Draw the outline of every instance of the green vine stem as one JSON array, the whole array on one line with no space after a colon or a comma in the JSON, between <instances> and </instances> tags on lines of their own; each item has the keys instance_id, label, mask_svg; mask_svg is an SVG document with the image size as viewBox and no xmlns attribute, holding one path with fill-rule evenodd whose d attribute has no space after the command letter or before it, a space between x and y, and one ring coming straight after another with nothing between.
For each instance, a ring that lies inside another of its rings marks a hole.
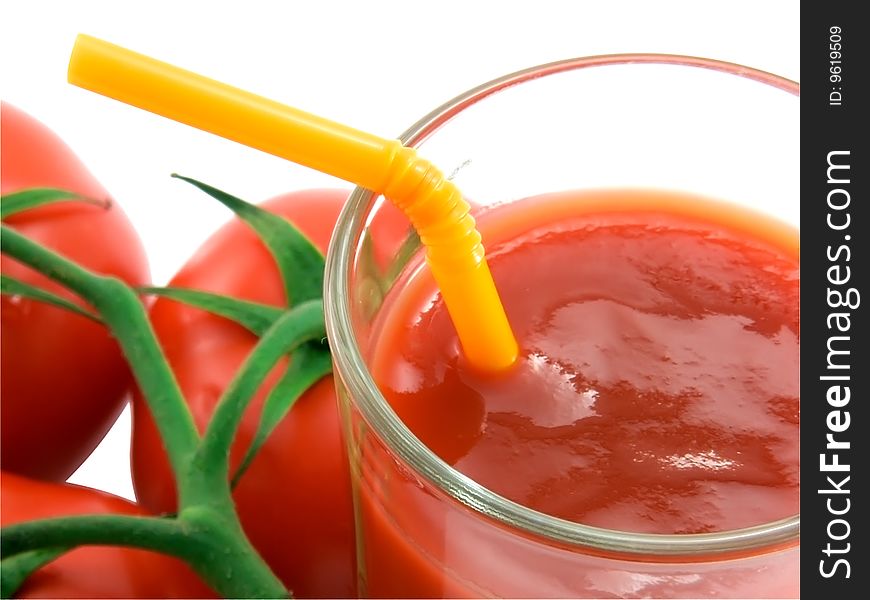
<instances>
[{"instance_id":1,"label":"green vine stem","mask_svg":"<svg viewBox=\"0 0 870 600\"><path fill-rule=\"evenodd\" d=\"M2 573L0 573L0 597L5 598L11 598L29 576L33 572L51 562L69 550L65 547L47 547L18 554L2 561Z\"/></svg>"},{"instance_id":2,"label":"green vine stem","mask_svg":"<svg viewBox=\"0 0 870 600\"><path fill-rule=\"evenodd\" d=\"M180 526L177 520L123 515L105 514L42 519L35 521L22 522L4 527L0 547L0 552L6 557L42 548L67 546L71 543L82 545L121 544L151 550L182 557L181 550L191 533Z\"/></svg>"},{"instance_id":3,"label":"green vine stem","mask_svg":"<svg viewBox=\"0 0 870 600\"><path fill-rule=\"evenodd\" d=\"M191 464L190 477L198 478L197 491L208 495L198 500L205 502L216 494L216 487L229 492L230 486L228 478L230 447L247 405L266 376L280 358L291 352L306 342L325 338L322 299L306 301L283 314L263 335L220 400L208 425L201 444Z\"/></svg>"},{"instance_id":4,"label":"green vine stem","mask_svg":"<svg viewBox=\"0 0 870 600\"><path fill-rule=\"evenodd\" d=\"M293 352L291 361L284 374L269 393L264 402L259 425L247 451L232 477L231 484L233 488L237 485L257 454L271 433L299 398L314 384L332 371L332 362L331 355L325 343L314 341L301 346Z\"/></svg>"},{"instance_id":5,"label":"green vine stem","mask_svg":"<svg viewBox=\"0 0 870 600\"><path fill-rule=\"evenodd\" d=\"M292 358L285 372L266 397L255 435L243 459L233 475L231 487L235 487L271 433L296 401L314 384L333 370L329 346L319 334L309 342L301 345L290 352ZM143 287L138 289L142 293L157 295L193 306L230 320L244 327L259 338L286 313L286 309L193 289L164 287ZM319 313L312 316L322 323Z\"/></svg>"},{"instance_id":6,"label":"green vine stem","mask_svg":"<svg viewBox=\"0 0 870 600\"><path fill-rule=\"evenodd\" d=\"M79 295L96 309L119 343L148 402L166 449L178 486L179 497L184 499L186 491L180 486L179 475L198 445L199 437L192 416L185 403L175 378L164 357L139 298L131 288L118 279L95 274L30 240L4 224L0 233L0 249L11 257L49 277Z\"/></svg>"},{"instance_id":7,"label":"green vine stem","mask_svg":"<svg viewBox=\"0 0 870 600\"><path fill-rule=\"evenodd\" d=\"M176 518L144 517L121 515L88 515L36 520L3 527L2 555L13 557L2 562L22 557L33 557L38 550L54 549L52 559L60 553L57 549L86 545L120 545L150 550L177 557L188 563L202 578L227 597L246 598L270 598L287 597L287 592L250 545L239 541L246 540L234 512L224 514L205 508L191 507ZM8 569L4 564L4 580Z\"/></svg>"},{"instance_id":8,"label":"green vine stem","mask_svg":"<svg viewBox=\"0 0 870 600\"><path fill-rule=\"evenodd\" d=\"M160 551L184 559L208 584L225 597L288 597L288 592L257 553L244 534L233 503L229 483L228 452L239 421L264 373L287 351L323 335L322 302L313 300L290 310L270 327L216 408L215 421L201 440L172 372L167 363L137 293L119 279L94 274L30 240L5 225L0 227L0 249L12 258L40 272L74 292L92 305L117 339L131 367L161 435L177 482L180 509L176 518L133 517L114 515L90 515L26 522L3 528L0 547L4 575L20 579L23 567L37 568L62 549L90 544L130 546Z\"/></svg>"}]
</instances>

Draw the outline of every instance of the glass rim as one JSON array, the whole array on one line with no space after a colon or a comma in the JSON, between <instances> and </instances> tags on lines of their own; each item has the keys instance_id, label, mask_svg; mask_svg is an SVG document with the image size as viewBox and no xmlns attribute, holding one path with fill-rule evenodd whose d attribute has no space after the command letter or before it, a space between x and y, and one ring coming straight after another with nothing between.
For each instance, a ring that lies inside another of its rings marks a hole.
<instances>
[{"instance_id":1,"label":"glass rim","mask_svg":"<svg viewBox=\"0 0 870 600\"><path fill-rule=\"evenodd\" d=\"M364 419L394 454L443 493L475 512L534 537L543 538L571 547L586 548L627 555L687 558L700 554L723 554L764 549L774 551L800 543L800 514L745 528L700 534L651 534L594 527L548 515L509 500L477 483L445 462L422 443L397 416L380 391L366 365L356 340L350 317L350 263L355 241L363 231L366 215L377 195L369 189L356 187L340 213L326 257L324 307L327 332L337 372ZM801 95L798 83L771 73L733 63L698 57L667 54L611 54L567 59L531 67L497 78L466 91L438 107L412 125L399 138L404 145L416 147L463 110L485 98L509 87L542 77L589 67L631 64L675 65L714 70L759 82L797 96Z\"/></svg>"}]
</instances>

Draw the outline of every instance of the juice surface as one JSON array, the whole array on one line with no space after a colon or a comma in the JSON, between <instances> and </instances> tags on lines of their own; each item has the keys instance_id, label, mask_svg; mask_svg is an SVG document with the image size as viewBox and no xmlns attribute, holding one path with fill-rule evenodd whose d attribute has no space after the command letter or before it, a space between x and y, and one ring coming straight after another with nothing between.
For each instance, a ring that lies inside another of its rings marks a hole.
<instances>
[{"instance_id":1,"label":"juice surface","mask_svg":"<svg viewBox=\"0 0 870 600\"><path fill-rule=\"evenodd\" d=\"M799 265L797 232L744 209L684 195L627 190L551 194L493 210L479 218L496 283L522 350L513 370L496 376L479 375L464 362L447 312L425 270L408 280L388 303L371 359L375 380L398 415L429 448L450 464L484 486L520 504L557 517L606 528L649 533L697 533L742 528L799 513Z\"/></svg>"}]
</instances>

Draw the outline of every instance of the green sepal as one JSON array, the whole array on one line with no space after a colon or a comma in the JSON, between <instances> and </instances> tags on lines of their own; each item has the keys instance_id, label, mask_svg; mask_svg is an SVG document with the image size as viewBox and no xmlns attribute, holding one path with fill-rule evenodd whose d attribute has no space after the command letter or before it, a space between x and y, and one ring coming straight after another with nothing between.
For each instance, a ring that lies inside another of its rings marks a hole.
<instances>
[{"instance_id":1,"label":"green sepal","mask_svg":"<svg viewBox=\"0 0 870 600\"><path fill-rule=\"evenodd\" d=\"M168 298L209 312L233 321L244 327L257 336L262 336L286 310L281 308L204 291L191 289L168 287L142 287L138 289L141 293L155 295Z\"/></svg>"},{"instance_id":2,"label":"green sepal","mask_svg":"<svg viewBox=\"0 0 870 600\"><path fill-rule=\"evenodd\" d=\"M0 219L4 219L20 212L48 204L62 202L83 202L107 208L112 204L108 199L102 200L84 196L70 191L54 188L32 188L0 196Z\"/></svg>"},{"instance_id":3,"label":"green sepal","mask_svg":"<svg viewBox=\"0 0 870 600\"><path fill-rule=\"evenodd\" d=\"M67 310L85 317L99 323L103 322L98 316L76 304L60 296L11 277L4 274L0 274L0 293L11 296L18 296L52 305Z\"/></svg>"},{"instance_id":4,"label":"green sepal","mask_svg":"<svg viewBox=\"0 0 870 600\"><path fill-rule=\"evenodd\" d=\"M283 281L288 304L292 306L313 299L321 298L323 293L324 257L311 241L286 219L194 179L172 174L177 178L192 184L222 203L253 229L268 248L276 262Z\"/></svg>"},{"instance_id":5,"label":"green sepal","mask_svg":"<svg viewBox=\"0 0 870 600\"><path fill-rule=\"evenodd\" d=\"M290 363L281 378L268 395L265 401L256 433L241 463L232 478L232 486L236 485L264 443L301 396L320 379L332 372L332 362L330 353L325 341L321 343L310 342L300 347L292 353Z\"/></svg>"}]
</instances>

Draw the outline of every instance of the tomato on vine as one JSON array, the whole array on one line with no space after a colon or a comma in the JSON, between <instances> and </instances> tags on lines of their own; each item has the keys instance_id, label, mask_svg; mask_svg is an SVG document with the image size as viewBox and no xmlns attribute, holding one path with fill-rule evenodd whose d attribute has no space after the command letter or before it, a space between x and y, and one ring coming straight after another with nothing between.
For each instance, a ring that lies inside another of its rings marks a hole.
<instances>
[{"instance_id":1,"label":"tomato on vine","mask_svg":"<svg viewBox=\"0 0 870 600\"><path fill-rule=\"evenodd\" d=\"M2 295L2 354L0 358L0 392L2 399L0 464L3 469L42 479L65 480L95 448L121 411L131 380L130 371L115 340L105 327L73 312L16 295ZM68 202L39 206L4 218L4 222L16 231L95 272L117 276L133 285L145 284L149 276L145 253L139 238L123 211L71 150L54 132L16 107L3 103L0 115L2 195L32 188L58 188L87 197L91 202ZM41 288L83 306L82 302L58 284L4 255L0 266L4 276Z\"/></svg>"}]
</instances>

